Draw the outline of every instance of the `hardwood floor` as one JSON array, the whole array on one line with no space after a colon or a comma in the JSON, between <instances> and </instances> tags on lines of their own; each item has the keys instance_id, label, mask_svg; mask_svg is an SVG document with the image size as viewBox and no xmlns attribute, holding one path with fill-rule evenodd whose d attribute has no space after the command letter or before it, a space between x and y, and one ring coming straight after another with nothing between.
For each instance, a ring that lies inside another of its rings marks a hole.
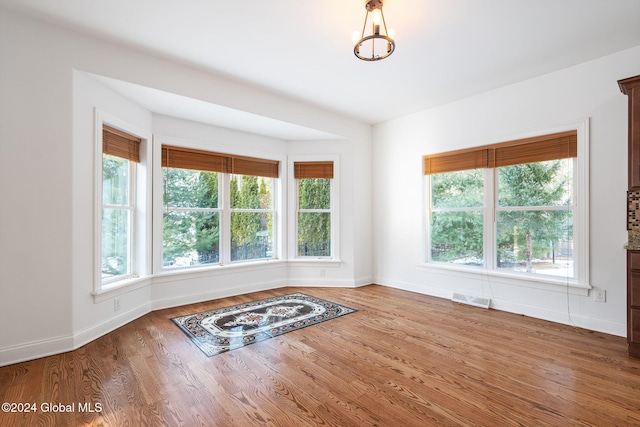
<instances>
[{"instance_id":1,"label":"hardwood floor","mask_svg":"<svg viewBox=\"0 0 640 427\"><path fill-rule=\"evenodd\" d=\"M450 301L374 285L356 289L288 288L250 294L153 312L73 352L0 368L0 402L36 404L37 413L0 413L0 426L100 426L318 426L449 426L511 426L617 426L640 425L640 360L628 357L626 339L503 312L455 304ZM358 312L213 357L206 357L169 318L293 292L302 292L359 310ZM72 412L51 412L54 404L71 405Z\"/></svg>"}]
</instances>

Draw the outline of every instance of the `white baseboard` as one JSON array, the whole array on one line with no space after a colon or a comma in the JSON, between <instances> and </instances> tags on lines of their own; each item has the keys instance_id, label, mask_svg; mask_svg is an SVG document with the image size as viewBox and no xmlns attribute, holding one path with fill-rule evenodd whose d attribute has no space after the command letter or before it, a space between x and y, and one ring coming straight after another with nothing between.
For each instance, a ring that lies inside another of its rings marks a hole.
<instances>
[{"instance_id":1,"label":"white baseboard","mask_svg":"<svg viewBox=\"0 0 640 427\"><path fill-rule=\"evenodd\" d=\"M53 338L30 342L14 346L4 348L0 350L0 366L4 366L48 356L63 353L73 348L73 336L62 336Z\"/></svg>"},{"instance_id":2,"label":"white baseboard","mask_svg":"<svg viewBox=\"0 0 640 427\"><path fill-rule=\"evenodd\" d=\"M92 326L73 335L31 342L10 347L0 350L0 366L4 366L75 350L96 339L150 312L150 304L143 304L141 306L123 313L102 323Z\"/></svg>"},{"instance_id":3,"label":"white baseboard","mask_svg":"<svg viewBox=\"0 0 640 427\"><path fill-rule=\"evenodd\" d=\"M146 303L108 320L80 331L74 334L74 349L79 348L96 339L130 322L151 312L151 303Z\"/></svg>"},{"instance_id":4,"label":"white baseboard","mask_svg":"<svg viewBox=\"0 0 640 427\"><path fill-rule=\"evenodd\" d=\"M387 280L382 278L378 278L374 283L381 284L379 285L385 286L432 296L446 299L450 299L452 295L452 290L437 288L433 287L394 280Z\"/></svg>"},{"instance_id":5,"label":"white baseboard","mask_svg":"<svg viewBox=\"0 0 640 427\"><path fill-rule=\"evenodd\" d=\"M491 297L491 308L507 312L524 315L535 318L568 325L599 332L617 336L626 337L626 323L621 323L600 319L596 319L579 315L570 311L571 306L569 304L569 313L564 311L560 312L546 309L535 306L520 304L502 300ZM435 287L379 278L374 282L381 285L423 294L440 298L451 299L452 294L452 290Z\"/></svg>"},{"instance_id":6,"label":"white baseboard","mask_svg":"<svg viewBox=\"0 0 640 427\"><path fill-rule=\"evenodd\" d=\"M354 280L340 280L321 278L320 279L314 278L308 279L290 279L287 286L294 287L324 287L347 288L353 288L358 287Z\"/></svg>"},{"instance_id":7,"label":"white baseboard","mask_svg":"<svg viewBox=\"0 0 640 427\"><path fill-rule=\"evenodd\" d=\"M371 276L366 276L362 277L359 277L354 280L354 286L356 287L360 287L369 285L375 283L374 278Z\"/></svg>"}]
</instances>

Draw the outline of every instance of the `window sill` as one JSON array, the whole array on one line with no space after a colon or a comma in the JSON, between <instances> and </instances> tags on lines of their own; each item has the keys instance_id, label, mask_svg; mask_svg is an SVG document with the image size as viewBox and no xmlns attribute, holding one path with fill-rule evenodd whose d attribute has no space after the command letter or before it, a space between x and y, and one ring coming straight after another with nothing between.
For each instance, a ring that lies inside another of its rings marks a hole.
<instances>
[{"instance_id":1,"label":"window sill","mask_svg":"<svg viewBox=\"0 0 640 427\"><path fill-rule=\"evenodd\" d=\"M247 271L256 271L290 266L303 267L315 267L319 266L331 268L336 268L340 266L342 261L338 259L314 258L305 259L300 258L291 260L272 259L255 261L237 262L223 265L217 264L200 267L191 267L177 268L170 270L164 270L156 274L137 277L133 277L110 283L99 290L92 292L95 304L132 291L146 287L154 283L158 283L175 281L177 276L184 278L195 278L219 275L232 274L240 270Z\"/></svg>"},{"instance_id":2,"label":"window sill","mask_svg":"<svg viewBox=\"0 0 640 427\"><path fill-rule=\"evenodd\" d=\"M327 266L332 267L337 267L343 262L339 259L319 258L308 257L303 258L298 258L286 260L290 265L298 267L301 266L309 266L311 267L319 265Z\"/></svg>"},{"instance_id":3,"label":"window sill","mask_svg":"<svg viewBox=\"0 0 640 427\"><path fill-rule=\"evenodd\" d=\"M447 274L458 277L465 278L475 278L489 283L492 281L496 283L526 287L559 292L566 292L577 295L588 296L591 287L589 284L579 283L576 279L536 275L538 276L531 275L524 273L511 273L495 271L474 267L452 266L444 264L428 263L419 263L417 267L419 271Z\"/></svg>"},{"instance_id":4,"label":"window sill","mask_svg":"<svg viewBox=\"0 0 640 427\"><path fill-rule=\"evenodd\" d=\"M239 269L248 270L259 270L280 267L286 264L286 260L274 259L263 259L256 261L243 261L226 264L216 264L198 267L177 267L173 269L165 269L155 275L156 278L170 278L176 276L186 276L199 277L214 274L229 274Z\"/></svg>"},{"instance_id":5,"label":"window sill","mask_svg":"<svg viewBox=\"0 0 640 427\"><path fill-rule=\"evenodd\" d=\"M274 259L255 261L239 262L222 265L218 264L202 267L192 267L178 268L170 270L164 270L158 273L154 277L154 283L174 280L176 276L181 276L187 278L193 278L204 277L212 275L218 275L231 274L239 270L254 271L290 266L303 267L317 267L318 265L331 268L338 267L343 261L336 259L332 259L313 258L309 259Z\"/></svg>"},{"instance_id":6,"label":"window sill","mask_svg":"<svg viewBox=\"0 0 640 427\"><path fill-rule=\"evenodd\" d=\"M98 303L123 294L148 286L153 276L149 275L144 276L135 276L109 283L110 284L105 285L99 290L92 292L94 299L94 303Z\"/></svg>"}]
</instances>

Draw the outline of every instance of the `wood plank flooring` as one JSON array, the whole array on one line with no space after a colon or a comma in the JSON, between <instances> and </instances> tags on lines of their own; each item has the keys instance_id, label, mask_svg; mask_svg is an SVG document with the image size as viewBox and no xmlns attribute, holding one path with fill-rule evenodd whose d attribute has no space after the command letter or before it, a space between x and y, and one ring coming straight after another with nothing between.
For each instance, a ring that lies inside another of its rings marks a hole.
<instances>
[{"instance_id":1,"label":"wood plank flooring","mask_svg":"<svg viewBox=\"0 0 640 427\"><path fill-rule=\"evenodd\" d=\"M430 426L640 426L640 360L628 357L626 339L507 313L456 304L446 300L374 285L353 289L317 288L284 288L153 312L75 351L0 368L0 402L36 404L36 413L0 413L0 426ZM357 309L358 312L213 357L206 357L169 318L298 291ZM54 404L73 405L72 412L44 412Z\"/></svg>"}]
</instances>

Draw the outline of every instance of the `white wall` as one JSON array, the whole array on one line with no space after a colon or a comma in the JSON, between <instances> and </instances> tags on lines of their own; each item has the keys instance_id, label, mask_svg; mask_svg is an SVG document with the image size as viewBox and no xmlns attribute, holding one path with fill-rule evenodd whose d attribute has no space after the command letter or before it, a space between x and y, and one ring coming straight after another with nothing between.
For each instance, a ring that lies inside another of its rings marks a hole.
<instances>
[{"instance_id":1,"label":"white wall","mask_svg":"<svg viewBox=\"0 0 640 427\"><path fill-rule=\"evenodd\" d=\"M71 290L72 274L71 253L72 217L71 212L72 190L72 76L70 67L56 57L58 49L52 40L45 38L27 26L15 25L10 14L1 13L0 21L0 349L10 354L24 343L46 344L52 353L70 347L72 331L71 314L72 307Z\"/></svg>"},{"instance_id":2,"label":"white wall","mask_svg":"<svg viewBox=\"0 0 640 427\"><path fill-rule=\"evenodd\" d=\"M448 298L456 291L490 297L497 308L619 335L626 336L626 273L624 245L626 241L627 135L627 98L619 90L616 80L640 74L640 47L577 66L414 114L376 126L374 130L374 251L375 279L378 283ZM436 272L419 267L422 256L423 181L421 159L423 155L509 140L515 135L546 129L590 117L590 273L592 286L607 290L607 303L596 303L591 296L574 295L565 287L548 286L543 289L493 281L485 276L472 276L445 271Z\"/></svg>"},{"instance_id":3,"label":"white wall","mask_svg":"<svg viewBox=\"0 0 640 427\"><path fill-rule=\"evenodd\" d=\"M70 260L72 271L72 322L74 341L74 346L79 346L119 326L126 321L139 316L149 311L150 303L149 299L150 291L148 286L138 288L128 293L121 300L121 310L115 314L113 299L105 299L95 304L91 293L94 287L95 270L94 231L96 202L95 187L95 171L96 155L95 128L95 114L98 109L102 115L108 114L149 135L152 124L152 114L118 94L103 86L83 72L73 71L73 145L72 149L73 163L72 198L71 215L73 219L72 232L72 250ZM60 254L66 259L67 254Z\"/></svg>"},{"instance_id":4,"label":"white wall","mask_svg":"<svg viewBox=\"0 0 640 427\"><path fill-rule=\"evenodd\" d=\"M114 313L113 296L92 297L94 275L94 182L93 112L95 107L138 128L171 137L199 140L217 147L229 146L254 152L274 152L286 159L288 153L339 153L344 171L340 192L343 211L339 220L345 233L340 250L345 260L322 278L323 285L356 285L369 283L371 272L371 155L371 127L324 110L211 74L86 37L1 9L0 17L0 198L0 366L45 355L70 350L153 309L267 288L316 283L309 278L319 278L317 264L290 266L285 262L250 268L239 267L181 275L167 274L153 277L118 295L121 310ZM85 73L102 75L222 105L344 137L341 141L289 142L158 116L100 85Z\"/></svg>"}]
</instances>

